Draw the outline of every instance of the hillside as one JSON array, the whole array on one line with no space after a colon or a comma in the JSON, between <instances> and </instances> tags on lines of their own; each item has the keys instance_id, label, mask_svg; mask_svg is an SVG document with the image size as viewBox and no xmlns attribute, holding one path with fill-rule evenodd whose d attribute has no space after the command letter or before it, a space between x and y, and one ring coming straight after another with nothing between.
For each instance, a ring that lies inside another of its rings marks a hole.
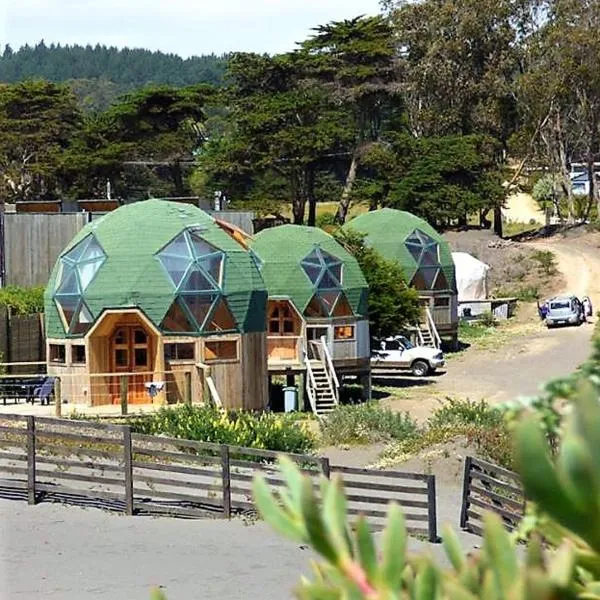
<instances>
[{"instance_id":1,"label":"hillside","mask_svg":"<svg viewBox=\"0 0 600 600\"><path fill-rule=\"evenodd\" d=\"M141 49L120 49L98 45L75 46L45 45L43 41L32 47L27 45L14 52L8 45L0 56L0 82L10 83L35 78L68 83L77 95L83 108L90 110L100 110L106 108L119 94L151 84L163 84L182 86L198 83L207 83L218 85L222 82L227 62L227 56L206 55L184 59L176 55Z\"/></svg>"}]
</instances>

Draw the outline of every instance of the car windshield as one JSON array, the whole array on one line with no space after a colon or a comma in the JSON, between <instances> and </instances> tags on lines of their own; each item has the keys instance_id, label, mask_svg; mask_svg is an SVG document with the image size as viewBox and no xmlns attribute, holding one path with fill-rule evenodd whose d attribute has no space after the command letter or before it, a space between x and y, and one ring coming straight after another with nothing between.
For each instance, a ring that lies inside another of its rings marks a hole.
<instances>
[{"instance_id":1,"label":"car windshield","mask_svg":"<svg viewBox=\"0 0 600 600\"><path fill-rule=\"evenodd\" d=\"M553 310L565 309L569 309L571 306L569 301L565 300L566 301L560 301L552 302L550 305L550 309Z\"/></svg>"}]
</instances>

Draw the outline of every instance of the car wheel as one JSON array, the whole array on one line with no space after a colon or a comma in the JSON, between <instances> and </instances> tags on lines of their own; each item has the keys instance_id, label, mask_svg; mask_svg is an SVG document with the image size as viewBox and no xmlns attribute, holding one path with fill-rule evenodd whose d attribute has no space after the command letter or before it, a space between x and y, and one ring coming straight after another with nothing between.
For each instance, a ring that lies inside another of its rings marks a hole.
<instances>
[{"instance_id":1,"label":"car wheel","mask_svg":"<svg viewBox=\"0 0 600 600\"><path fill-rule=\"evenodd\" d=\"M413 375L418 377L422 377L426 376L429 372L430 368L428 363L422 360L417 360L412 364L411 368Z\"/></svg>"}]
</instances>

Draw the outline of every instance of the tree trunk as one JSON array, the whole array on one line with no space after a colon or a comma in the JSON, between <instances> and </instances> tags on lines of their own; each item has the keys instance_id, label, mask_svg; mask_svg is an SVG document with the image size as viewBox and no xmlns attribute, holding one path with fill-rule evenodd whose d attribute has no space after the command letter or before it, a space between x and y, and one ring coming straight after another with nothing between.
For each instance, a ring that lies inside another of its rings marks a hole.
<instances>
[{"instance_id":1,"label":"tree trunk","mask_svg":"<svg viewBox=\"0 0 600 600\"><path fill-rule=\"evenodd\" d=\"M500 207L494 207L494 231L497 236L501 238L503 237L503 230L502 213Z\"/></svg>"},{"instance_id":2,"label":"tree trunk","mask_svg":"<svg viewBox=\"0 0 600 600\"><path fill-rule=\"evenodd\" d=\"M572 222L574 218L574 203L572 187L569 168L568 167L568 159L567 152L561 125L560 115L558 115L556 119L556 124L555 129L556 133L559 159L561 172L563 181L562 184L563 189L567 198L568 218L569 222Z\"/></svg>"},{"instance_id":3,"label":"tree trunk","mask_svg":"<svg viewBox=\"0 0 600 600\"><path fill-rule=\"evenodd\" d=\"M594 205L597 196L596 191L596 186L594 168L594 159L592 154L590 153L587 159L587 170L589 190L588 191L588 200L585 212L584 218L586 221L589 217L591 210Z\"/></svg>"},{"instance_id":4,"label":"tree trunk","mask_svg":"<svg viewBox=\"0 0 600 600\"><path fill-rule=\"evenodd\" d=\"M341 225L344 224L347 217L352 189L356 179L359 160L358 155L358 151L354 151L351 162L337 210L335 217L335 222Z\"/></svg>"},{"instance_id":5,"label":"tree trunk","mask_svg":"<svg viewBox=\"0 0 600 600\"><path fill-rule=\"evenodd\" d=\"M293 223L300 225L304 224L305 208L305 203L306 199L302 189L303 187L301 179L302 179L302 174L296 174L291 177L292 201L292 207Z\"/></svg>"},{"instance_id":6,"label":"tree trunk","mask_svg":"<svg viewBox=\"0 0 600 600\"><path fill-rule=\"evenodd\" d=\"M170 168L171 173L172 181L174 185L176 195L181 197L185 195L185 193L181 168L179 161L175 161Z\"/></svg>"}]
</instances>

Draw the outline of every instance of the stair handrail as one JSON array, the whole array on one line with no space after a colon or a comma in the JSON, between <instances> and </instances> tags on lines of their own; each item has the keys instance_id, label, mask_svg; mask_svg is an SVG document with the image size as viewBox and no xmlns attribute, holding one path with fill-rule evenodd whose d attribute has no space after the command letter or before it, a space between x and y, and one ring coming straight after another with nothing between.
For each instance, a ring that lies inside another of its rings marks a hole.
<instances>
[{"instance_id":1,"label":"stair handrail","mask_svg":"<svg viewBox=\"0 0 600 600\"><path fill-rule=\"evenodd\" d=\"M438 332L429 307L426 307L427 324L431 334L434 340L434 344L436 348L441 348L441 339Z\"/></svg>"},{"instance_id":2,"label":"stair handrail","mask_svg":"<svg viewBox=\"0 0 600 600\"><path fill-rule=\"evenodd\" d=\"M322 359L328 379L334 393L335 404L339 404L339 381L337 377L330 352L327 343L326 336L321 336Z\"/></svg>"},{"instance_id":3,"label":"stair handrail","mask_svg":"<svg viewBox=\"0 0 600 600\"><path fill-rule=\"evenodd\" d=\"M306 366L307 372L308 377L306 383L306 389L309 400L312 410L315 415L317 414L317 408L315 394L316 385L316 381L314 375L310 362L306 349L303 344L302 349L304 358L304 362Z\"/></svg>"}]
</instances>

